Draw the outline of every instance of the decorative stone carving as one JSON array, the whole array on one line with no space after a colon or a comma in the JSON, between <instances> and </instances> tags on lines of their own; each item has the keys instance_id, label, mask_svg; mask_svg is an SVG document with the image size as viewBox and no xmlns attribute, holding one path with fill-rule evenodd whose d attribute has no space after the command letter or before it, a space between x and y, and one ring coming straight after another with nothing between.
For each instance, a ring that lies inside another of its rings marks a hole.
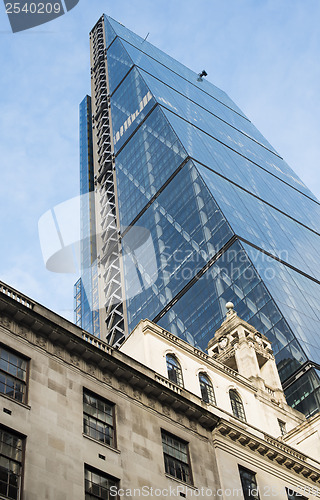
<instances>
[{"instance_id":1,"label":"decorative stone carving","mask_svg":"<svg viewBox=\"0 0 320 500\"><path fill-rule=\"evenodd\" d=\"M42 348L46 347L46 343L47 345L46 339L41 336L37 335L35 335L35 341L36 345L37 345Z\"/></svg>"},{"instance_id":2,"label":"decorative stone carving","mask_svg":"<svg viewBox=\"0 0 320 500\"><path fill-rule=\"evenodd\" d=\"M123 392L126 392L127 386L126 388L126 384L122 383L120 383L119 386L119 390Z\"/></svg>"},{"instance_id":3,"label":"decorative stone carving","mask_svg":"<svg viewBox=\"0 0 320 500\"><path fill-rule=\"evenodd\" d=\"M219 346L221 349L225 349L228 345L228 338L226 337L222 337L219 341Z\"/></svg>"},{"instance_id":4,"label":"decorative stone carving","mask_svg":"<svg viewBox=\"0 0 320 500\"><path fill-rule=\"evenodd\" d=\"M96 367L93 365L88 365L87 368L88 375L89 374L93 376L97 375L96 374Z\"/></svg>"},{"instance_id":5,"label":"decorative stone carving","mask_svg":"<svg viewBox=\"0 0 320 500\"><path fill-rule=\"evenodd\" d=\"M183 424L184 419L182 415L181 414L177 414L176 417L176 422L180 424Z\"/></svg>"},{"instance_id":6,"label":"decorative stone carving","mask_svg":"<svg viewBox=\"0 0 320 500\"><path fill-rule=\"evenodd\" d=\"M110 375L106 373L105 374L104 372L102 377L104 382L108 384L112 385L112 379Z\"/></svg>"},{"instance_id":7,"label":"decorative stone carving","mask_svg":"<svg viewBox=\"0 0 320 500\"><path fill-rule=\"evenodd\" d=\"M192 430L196 430L197 428L196 422L195 422L191 420L190 423L190 427Z\"/></svg>"},{"instance_id":8,"label":"decorative stone carving","mask_svg":"<svg viewBox=\"0 0 320 500\"><path fill-rule=\"evenodd\" d=\"M142 401L142 395L140 391L135 390L133 394L134 398L140 401Z\"/></svg>"},{"instance_id":9,"label":"decorative stone carving","mask_svg":"<svg viewBox=\"0 0 320 500\"><path fill-rule=\"evenodd\" d=\"M63 350L62 349L59 345L55 345L57 346L54 346L53 353L57 356L62 357Z\"/></svg>"},{"instance_id":10,"label":"decorative stone carving","mask_svg":"<svg viewBox=\"0 0 320 500\"><path fill-rule=\"evenodd\" d=\"M27 338L31 336L31 332L30 331L27 327L23 326L17 326L17 331L18 335L23 336L21 337Z\"/></svg>"},{"instance_id":11,"label":"decorative stone carving","mask_svg":"<svg viewBox=\"0 0 320 500\"><path fill-rule=\"evenodd\" d=\"M148 402L149 407L153 409L157 408L156 407L156 401L152 399L149 399Z\"/></svg>"},{"instance_id":12,"label":"decorative stone carving","mask_svg":"<svg viewBox=\"0 0 320 500\"><path fill-rule=\"evenodd\" d=\"M70 361L74 366L79 367L80 367L80 359L76 356L70 356Z\"/></svg>"},{"instance_id":13,"label":"decorative stone carving","mask_svg":"<svg viewBox=\"0 0 320 500\"><path fill-rule=\"evenodd\" d=\"M4 316L0 316L0 325L4 327L5 328L10 329L12 328L10 328L12 323L10 319Z\"/></svg>"},{"instance_id":14,"label":"decorative stone carving","mask_svg":"<svg viewBox=\"0 0 320 500\"><path fill-rule=\"evenodd\" d=\"M263 344L261 336L259 333L256 333L254 336L255 339L258 344L262 346Z\"/></svg>"}]
</instances>

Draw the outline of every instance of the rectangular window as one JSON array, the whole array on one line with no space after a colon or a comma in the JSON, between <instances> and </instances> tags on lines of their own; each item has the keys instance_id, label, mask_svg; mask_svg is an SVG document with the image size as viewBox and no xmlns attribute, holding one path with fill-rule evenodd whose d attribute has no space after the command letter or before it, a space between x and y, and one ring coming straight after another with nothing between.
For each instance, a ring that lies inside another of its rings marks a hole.
<instances>
[{"instance_id":1,"label":"rectangular window","mask_svg":"<svg viewBox=\"0 0 320 500\"><path fill-rule=\"evenodd\" d=\"M257 483L256 480L256 474L253 472L241 466L239 466L239 470L242 487L244 498L246 500L260 500Z\"/></svg>"},{"instance_id":2,"label":"rectangular window","mask_svg":"<svg viewBox=\"0 0 320 500\"><path fill-rule=\"evenodd\" d=\"M28 360L0 345L0 393L8 396L20 402L26 402L26 391L27 369Z\"/></svg>"},{"instance_id":3,"label":"rectangular window","mask_svg":"<svg viewBox=\"0 0 320 500\"><path fill-rule=\"evenodd\" d=\"M162 441L164 457L165 468L165 472L176 478L189 484L192 484L191 472L188 449L188 444L184 441L162 430L161 432L162 436Z\"/></svg>"},{"instance_id":4,"label":"rectangular window","mask_svg":"<svg viewBox=\"0 0 320 500\"><path fill-rule=\"evenodd\" d=\"M0 498L3 498L13 500L17 500L20 498L21 486L22 464L23 446L23 439L10 431L0 427Z\"/></svg>"},{"instance_id":5,"label":"rectangular window","mask_svg":"<svg viewBox=\"0 0 320 500\"><path fill-rule=\"evenodd\" d=\"M286 425L286 423L285 422L278 419L279 426L282 437L283 436L287 434Z\"/></svg>"},{"instance_id":6,"label":"rectangular window","mask_svg":"<svg viewBox=\"0 0 320 500\"><path fill-rule=\"evenodd\" d=\"M309 500L306 497L288 488L286 488L286 492L287 494L288 500Z\"/></svg>"},{"instance_id":7,"label":"rectangular window","mask_svg":"<svg viewBox=\"0 0 320 500\"><path fill-rule=\"evenodd\" d=\"M85 500L111 500L117 498L117 492L119 488L119 480L114 478L94 469L85 466Z\"/></svg>"},{"instance_id":8,"label":"rectangular window","mask_svg":"<svg viewBox=\"0 0 320 500\"><path fill-rule=\"evenodd\" d=\"M84 389L83 394L83 411L84 433L89 436L105 444L115 447L114 416L114 405L100 397Z\"/></svg>"}]
</instances>

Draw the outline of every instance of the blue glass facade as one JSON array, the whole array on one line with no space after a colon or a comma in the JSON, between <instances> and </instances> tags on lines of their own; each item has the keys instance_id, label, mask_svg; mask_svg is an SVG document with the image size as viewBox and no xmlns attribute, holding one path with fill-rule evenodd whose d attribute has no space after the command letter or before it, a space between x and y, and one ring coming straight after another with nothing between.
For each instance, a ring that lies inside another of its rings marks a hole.
<instances>
[{"instance_id":1,"label":"blue glass facade","mask_svg":"<svg viewBox=\"0 0 320 500\"><path fill-rule=\"evenodd\" d=\"M81 103L79 108L80 126L80 205L81 227L80 253L81 277L75 285L74 295L75 301L75 320L76 324L94 335L99 336L100 331L99 320L98 275L97 270L96 235L96 224L94 198L92 194L94 190L94 175L92 141L92 119L91 98L87 95Z\"/></svg>"},{"instance_id":2,"label":"blue glass facade","mask_svg":"<svg viewBox=\"0 0 320 500\"><path fill-rule=\"evenodd\" d=\"M206 80L199 81L198 75L109 17L103 18L110 115L113 139L113 163L119 237L123 254L122 277L127 333L143 318L149 318L190 343L204 350L225 317L225 302L232 301L239 316L252 324L271 339L279 370L290 404L310 415L320 407L318 365L320 361L320 342L316 326L320 318L320 273L317 263L320 247L320 204L316 198L244 114L226 94Z\"/></svg>"}]
</instances>

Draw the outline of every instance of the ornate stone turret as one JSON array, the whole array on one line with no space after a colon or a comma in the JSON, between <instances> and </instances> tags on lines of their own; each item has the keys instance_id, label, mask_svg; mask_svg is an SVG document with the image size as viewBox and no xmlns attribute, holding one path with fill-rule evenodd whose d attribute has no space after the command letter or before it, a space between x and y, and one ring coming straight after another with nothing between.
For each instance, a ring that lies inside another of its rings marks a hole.
<instances>
[{"instance_id":1,"label":"ornate stone turret","mask_svg":"<svg viewBox=\"0 0 320 500\"><path fill-rule=\"evenodd\" d=\"M252 326L237 316L232 303L228 302L226 305L227 310L226 319L216 333L214 337L208 344L208 351L209 355L236 371L248 379L260 390L268 394L270 398L279 403L285 400L270 341Z\"/></svg>"}]
</instances>

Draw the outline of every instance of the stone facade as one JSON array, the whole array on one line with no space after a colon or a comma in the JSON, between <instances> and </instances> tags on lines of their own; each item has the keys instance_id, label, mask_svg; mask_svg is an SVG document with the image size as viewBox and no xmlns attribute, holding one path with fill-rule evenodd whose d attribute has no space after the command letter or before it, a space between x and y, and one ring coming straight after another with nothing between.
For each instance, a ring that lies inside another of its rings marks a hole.
<instances>
[{"instance_id":1,"label":"stone facade","mask_svg":"<svg viewBox=\"0 0 320 500\"><path fill-rule=\"evenodd\" d=\"M307 422L304 416L287 406L271 367L266 371L266 362L275 363L269 345L254 342L255 331L234 314L222 326L224 334L233 337L235 330L239 332L237 344L241 344L241 331L249 334L243 338L256 371L250 377L250 369L244 378L240 368L222 363L212 344L207 355L148 321L141 322L119 350L112 348L50 311L6 286L0 283L0 344L4 351L17 354L27 361L26 399L20 402L1 386L0 402L1 430L23 439L23 451L20 500L80 500L85 499L85 467L119 481L119 498L159 497L210 498L244 498L239 473L239 465L255 473L261 499L286 497L286 487L311 499L320 497L320 472L318 448L318 416ZM112 445L105 444L84 432L83 415L83 391L87 391L113 405L115 440ZM190 478L188 483L166 472L162 441L162 431L176 439L188 449ZM184 388L170 381L166 369L166 356L173 353L182 365ZM214 386L216 405L202 401L198 380L199 372L207 374ZM245 422L233 415L229 397L230 388L241 394L246 418ZM281 438L278 420L286 423L288 433ZM268 360L255 365L254 358L259 350L261 360L265 356ZM266 373L273 373L272 381L263 379ZM107 498L97 494L86 498Z\"/></svg>"}]
</instances>

